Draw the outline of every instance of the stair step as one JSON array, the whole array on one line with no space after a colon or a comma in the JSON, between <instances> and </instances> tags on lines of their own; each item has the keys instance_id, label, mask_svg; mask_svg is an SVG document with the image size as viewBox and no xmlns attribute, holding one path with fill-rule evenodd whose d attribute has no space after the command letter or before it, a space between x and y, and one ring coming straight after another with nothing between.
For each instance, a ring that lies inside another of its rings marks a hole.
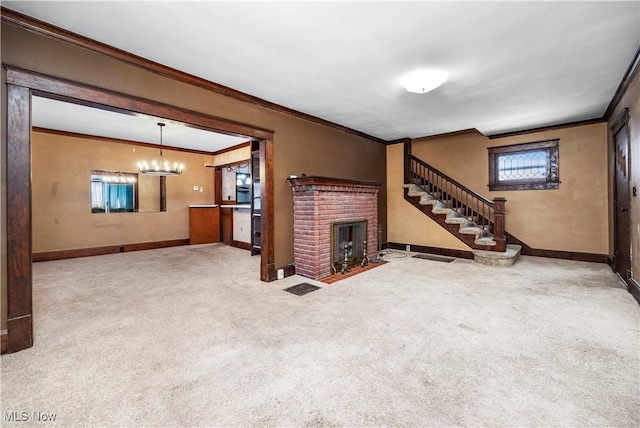
<instances>
[{"instance_id":1,"label":"stair step","mask_svg":"<svg viewBox=\"0 0 640 428\"><path fill-rule=\"evenodd\" d=\"M521 246L508 244L505 252L501 252L480 250L472 250L474 257L474 261L479 262L477 263L493 266L510 266L519 258L521 251Z\"/></svg>"},{"instance_id":2,"label":"stair step","mask_svg":"<svg viewBox=\"0 0 640 428\"><path fill-rule=\"evenodd\" d=\"M462 234L474 234L479 237L483 237L487 236L487 231L482 228L481 228L476 225L477 226L471 226L463 228L462 228L458 231Z\"/></svg>"},{"instance_id":3,"label":"stair step","mask_svg":"<svg viewBox=\"0 0 640 428\"><path fill-rule=\"evenodd\" d=\"M480 219L479 215L466 216L468 210L464 207L460 207L450 208L446 206L445 202L439 199L444 195L441 191L428 192L429 184L422 187L414 183L403 184L403 188L408 189L407 194L410 197L420 197L419 205L432 205L431 212L434 214L446 215L445 223L459 225L458 233L465 235L475 235L474 240L474 244L481 247L492 247L497 245L493 235L490 232L490 225L486 224L480 225L477 223ZM481 250L473 250L482 253L495 253L495 251ZM510 263L508 262L499 262L502 263Z\"/></svg>"},{"instance_id":4,"label":"stair step","mask_svg":"<svg viewBox=\"0 0 640 428\"><path fill-rule=\"evenodd\" d=\"M438 202L438 201L429 194L427 193L421 196L421 198L418 204L424 205L432 204L430 205L432 205Z\"/></svg>"},{"instance_id":5,"label":"stair step","mask_svg":"<svg viewBox=\"0 0 640 428\"><path fill-rule=\"evenodd\" d=\"M420 191L422 190L421 187L416 184L410 183L408 184L403 184L403 188L409 189L411 191Z\"/></svg>"},{"instance_id":6,"label":"stair step","mask_svg":"<svg viewBox=\"0 0 640 428\"><path fill-rule=\"evenodd\" d=\"M438 200L431 211L435 214L443 214L448 215L451 211L450 209L445 206L442 202Z\"/></svg>"},{"instance_id":7,"label":"stair step","mask_svg":"<svg viewBox=\"0 0 640 428\"><path fill-rule=\"evenodd\" d=\"M446 223L451 224L459 224L460 229L465 228L474 227L475 225L474 223L470 222L467 219L463 218L461 219L449 219L445 220Z\"/></svg>"},{"instance_id":8,"label":"stair step","mask_svg":"<svg viewBox=\"0 0 640 428\"><path fill-rule=\"evenodd\" d=\"M467 219L457 212L451 209L445 221L446 223L455 224L459 224L467 226L471 224Z\"/></svg>"},{"instance_id":9,"label":"stair step","mask_svg":"<svg viewBox=\"0 0 640 428\"><path fill-rule=\"evenodd\" d=\"M493 236L486 236L476 239L474 242L478 245L491 246L495 246L496 244L495 239L494 241Z\"/></svg>"},{"instance_id":10,"label":"stair step","mask_svg":"<svg viewBox=\"0 0 640 428\"><path fill-rule=\"evenodd\" d=\"M421 199L419 202L420 205L435 205L440 202L434 199Z\"/></svg>"}]
</instances>

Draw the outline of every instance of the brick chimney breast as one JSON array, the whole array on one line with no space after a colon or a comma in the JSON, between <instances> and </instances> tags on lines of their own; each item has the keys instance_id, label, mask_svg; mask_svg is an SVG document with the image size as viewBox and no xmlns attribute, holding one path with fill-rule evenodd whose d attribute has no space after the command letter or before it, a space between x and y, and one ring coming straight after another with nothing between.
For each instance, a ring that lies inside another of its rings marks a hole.
<instances>
[{"instance_id":1,"label":"brick chimney breast","mask_svg":"<svg viewBox=\"0 0 640 428\"><path fill-rule=\"evenodd\" d=\"M331 247L332 225L335 222L367 221L367 255L372 259L376 257L378 244L378 193L382 183L313 176L306 176L287 179L293 191L294 207L294 258L297 274L314 279L322 278L331 274Z\"/></svg>"}]
</instances>

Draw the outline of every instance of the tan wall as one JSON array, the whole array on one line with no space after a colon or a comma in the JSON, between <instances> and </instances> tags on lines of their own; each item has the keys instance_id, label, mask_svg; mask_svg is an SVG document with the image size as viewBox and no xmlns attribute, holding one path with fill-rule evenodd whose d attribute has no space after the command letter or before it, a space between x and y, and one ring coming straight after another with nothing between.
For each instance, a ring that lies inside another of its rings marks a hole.
<instances>
[{"instance_id":1,"label":"tan wall","mask_svg":"<svg viewBox=\"0 0 640 428\"><path fill-rule=\"evenodd\" d=\"M472 131L448 137L420 139L414 140L412 148L413 154L475 191L491 199L497 196L504 196L507 200L506 230L534 248L604 254L609 253L607 199L607 129L605 123L589 125L491 140L476 131ZM500 191L488 192L488 147L546 140L560 138L559 147L561 188L555 190ZM389 171L395 175L389 178L388 186L395 191L402 183L402 147L388 149L397 155L388 154ZM422 242L408 241L416 244L454 248L452 241L435 233L436 224L430 221L429 231L421 231ZM389 233L393 241L402 236L410 237L416 225L413 221L402 221L395 219L390 225ZM388 209L390 217L413 211L420 213L403 199L400 192L399 197L389 198ZM416 217L412 212L409 219Z\"/></svg>"},{"instance_id":2,"label":"tan wall","mask_svg":"<svg viewBox=\"0 0 640 428\"><path fill-rule=\"evenodd\" d=\"M151 212L96 214L91 213L91 170L137 172L136 163L141 160L155 158L158 154L158 149L141 146L39 132L32 132L32 210L33 252L40 252L189 238L188 204L212 204L214 195L213 168L204 168L204 163L212 163L213 155L195 154L164 149L165 157L184 164L184 174L174 177L167 177L167 212ZM192 190L195 185L204 187L202 192Z\"/></svg>"},{"instance_id":3,"label":"tan wall","mask_svg":"<svg viewBox=\"0 0 640 428\"><path fill-rule=\"evenodd\" d=\"M467 246L452 235L434 221L419 211L408 202L404 200L403 191L403 158L404 152L402 144L387 145L387 214L388 242L394 242L461 250L470 250Z\"/></svg>"},{"instance_id":4,"label":"tan wall","mask_svg":"<svg viewBox=\"0 0 640 428\"><path fill-rule=\"evenodd\" d=\"M609 127L611 127L621 111L625 108L629 108L630 114L629 124L630 142L630 151L629 156L631 161L630 174L630 186L640 189L640 73L638 73L616 107L609 121ZM639 281L638 276L640 276L640 197L632 197L630 206L631 240L631 265L632 277ZM611 195L613 195L613 157L610 155L610 165ZM613 145L613 138L609 130L609 135L610 147ZM611 254L613 254L613 231L611 234ZM614 214L610 212L610 219ZM609 205L613 207L613 202ZM611 153L614 149L610 148ZM611 222L613 228L613 220Z\"/></svg>"},{"instance_id":5,"label":"tan wall","mask_svg":"<svg viewBox=\"0 0 640 428\"><path fill-rule=\"evenodd\" d=\"M280 267L293 262L293 210L292 193L286 180L288 175L302 173L366 180L385 181L385 146L361 137L249 103L243 102L191 85L175 81L135 66L19 29L3 23L1 45L2 62L23 68L188 109L274 131L274 142L275 266ZM386 208L384 203L379 203L379 215L381 223L386 224ZM2 326L6 326L6 302L2 307ZM385 201L385 188L382 188L379 201ZM6 276L3 275L2 291L6 289ZM2 150L6 149L6 138L2 138ZM5 84L0 89L5 98ZM5 192L5 182L1 192Z\"/></svg>"},{"instance_id":6,"label":"tan wall","mask_svg":"<svg viewBox=\"0 0 640 428\"><path fill-rule=\"evenodd\" d=\"M251 150L250 146L241 148L216 155L215 154L213 164L216 166L234 163L237 162L250 160L251 156Z\"/></svg>"}]
</instances>

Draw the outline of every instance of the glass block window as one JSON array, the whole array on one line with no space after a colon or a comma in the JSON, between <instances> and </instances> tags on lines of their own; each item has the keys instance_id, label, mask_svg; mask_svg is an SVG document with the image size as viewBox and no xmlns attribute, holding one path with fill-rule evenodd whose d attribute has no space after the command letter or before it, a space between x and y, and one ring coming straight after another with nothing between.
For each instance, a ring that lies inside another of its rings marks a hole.
<instances>
[{"instance_id":1,"label":"glass block window","mask_svg":"<svg viewBox=\"0 0 640 428\"><path fill-rule=\"evenodd\" d=\"M489 148L489 190L530 190L557 189L559 185L559 175L558 140L545 141L507 146Z\"/></svg>"}]
</instances>

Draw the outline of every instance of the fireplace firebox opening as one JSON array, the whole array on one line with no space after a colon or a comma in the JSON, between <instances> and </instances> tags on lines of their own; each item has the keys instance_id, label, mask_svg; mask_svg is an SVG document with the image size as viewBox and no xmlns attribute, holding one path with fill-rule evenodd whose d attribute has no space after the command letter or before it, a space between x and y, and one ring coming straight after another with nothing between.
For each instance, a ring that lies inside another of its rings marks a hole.
<instances>
[{"instance_id":1,"label":"fireplace firebox opening","mask_svg":"<svg viewBox=\"0 0 640 428\"><path fill-rule=\"evenodd\" d=\"M332 273L340 272L344 274L357 265L366 265L369 261L367 255L367 220L360 220L356 221L344 221L331 223L331 265Z\"/></svg>"}]
</instances>

